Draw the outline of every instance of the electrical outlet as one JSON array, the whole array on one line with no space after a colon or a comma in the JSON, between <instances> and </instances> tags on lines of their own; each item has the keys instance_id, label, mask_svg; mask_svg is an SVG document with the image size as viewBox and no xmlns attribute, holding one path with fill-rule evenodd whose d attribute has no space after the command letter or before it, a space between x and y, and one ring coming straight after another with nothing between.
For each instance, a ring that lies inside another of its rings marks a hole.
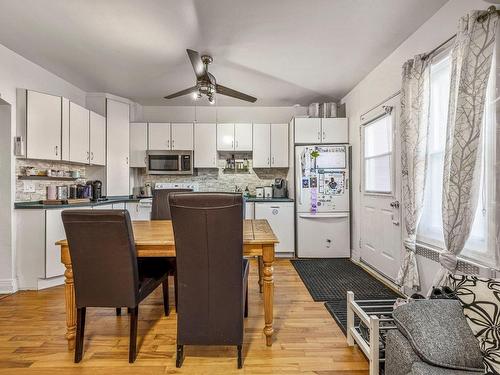
<instances>
[{"instance_id":1,"label":"electrical outlet","mask_svg":"<svg viewBox=\"0 0 500 375\"><path fill-rule=\"evenodd\" d=\"M28 193L35 193L35 183L31 181L23 181L23 192Z\"/></svg>"}]
</instances>

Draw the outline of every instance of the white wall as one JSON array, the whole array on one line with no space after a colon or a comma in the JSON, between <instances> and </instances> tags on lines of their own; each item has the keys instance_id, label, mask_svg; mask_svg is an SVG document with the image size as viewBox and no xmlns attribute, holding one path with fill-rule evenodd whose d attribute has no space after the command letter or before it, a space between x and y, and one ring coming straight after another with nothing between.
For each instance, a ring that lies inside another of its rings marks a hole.
<instances>
[{"instance_id":1,"label":"white wall","mask_svg":"<svg viewBox=\"0 0 500 375\"><path fill-rule=\"evenodd\" d=\"M0 223L0 265L0 293L6 293L14 291L16 287L15 247L15 212L13 206L15 194L15 158L13 154L13 138L16 133L16 88L27 88L38 91L63 96L81 105L85 105L85 92L1 45L0 46L0 97L11 106L10 127L0 119L2 146L10 145L9 155L5 154L0 155L0 175L5 176L10 176L10 183L0 185L0 202L2 209L7 211L8 215L2 215ZM29 229L25 228L28 236Z\"/></svg>"},{"instance_id":2,"label":"white wall","mask_svg":"<svg viewBox=\"0 0 500 375\"><path fill-rule=\"evenodd\" d=\"M142 106L142 121L151 122L191 122L196 120L198 122L252 122L275 123L288 123L294 115L302 115L307 113L307 108L303 107L274 107L240 106L236 107L194 106Z\"/></svg>"},{"instance_id":3,"label":"white wall","mask_svg":"<svg viewBox=\"0 0 500 375\"><path fill-rule=\"evenodd\" d=\"M360 116L367 111L377 105L396 92L401 89L401 68L404 62L417 54L428 52L456 33L456 29L459 18L472 9L487 9L491 4L481 0L450 0L413 34L348 93L342 100L346 105L347 115L350 127L349 132L353 158L353 210L352 214L353 226L353 257L359 260L360 218L360 195L358 187L360 183ZM437 269L437 264L424 259L419 259L419 263L424 291L432 281L432 278Z\"/></svg>"}]
</instances>

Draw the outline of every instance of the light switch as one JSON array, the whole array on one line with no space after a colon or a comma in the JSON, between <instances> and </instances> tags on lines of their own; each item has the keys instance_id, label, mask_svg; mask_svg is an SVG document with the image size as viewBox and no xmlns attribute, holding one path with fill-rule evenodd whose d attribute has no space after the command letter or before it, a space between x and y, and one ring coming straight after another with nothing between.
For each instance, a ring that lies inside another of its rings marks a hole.
<instances>
[{"instance_id":1,"label":"light switch","mask_svg":"<svg viewBox=\"0 0 500 375\"><path fill-rule=\"evenodd\" d=\"M23 181L23 192L28 193L35 193L35 183L31 181Z\"/></svg>"}]
</instances>

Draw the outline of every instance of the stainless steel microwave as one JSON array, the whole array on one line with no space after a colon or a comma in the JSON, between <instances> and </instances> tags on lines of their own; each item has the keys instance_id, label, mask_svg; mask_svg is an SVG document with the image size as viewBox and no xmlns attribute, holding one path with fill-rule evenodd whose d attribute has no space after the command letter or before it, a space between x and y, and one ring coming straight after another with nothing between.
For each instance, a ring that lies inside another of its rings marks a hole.
<instances>
[{"instance_id":1,"label":"stainless steel microwave","mask_svg":"<svg viewBox=\"0 0 500 375\"><path fill-rule=\"evenodd\" d=\"M147 151L147 173L160 175L171 174L193 174L193 151Z\"/></svg>"}]
</instances>

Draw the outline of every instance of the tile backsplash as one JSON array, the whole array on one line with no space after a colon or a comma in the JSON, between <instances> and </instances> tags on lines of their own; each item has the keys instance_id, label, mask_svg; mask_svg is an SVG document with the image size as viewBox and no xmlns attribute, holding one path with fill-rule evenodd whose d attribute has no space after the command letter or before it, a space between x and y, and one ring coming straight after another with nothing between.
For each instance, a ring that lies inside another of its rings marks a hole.
<instances>
[{"instance_id":1,"label":"tile backsplash","mask_svg":"<svg viewBox=\"0 0 500 375\"><path fill-rule=\"evenodd\" d=\"M24 201L34 201L47 199L47 186L53 185L55 186L77 184L86 182L85 178L88 166L82 165L78 165L61 162L45 161L25 159L18 158L16 161L16 196L15 198L17 202ZM46 171L47 169L67 171L80 171L80 178L74 181L59 181L55 180L51 181L47 180L30 180L35 186L35 193L30 193L24 192L24 180L19 180L17 177L25 175L25 167L33 167L37 170L41 170Z\"/></svg>"},{"instance_id":2,"label":"tile backsplash","mask_svg":"<svg viewBox=\"0 0 500 375\"><path fill-rule=\"evenodd\" d=\"M149 175L145 174L145 169L139 169L134 182L135 186L141 186L146 183L150 183L154 186L155 182L182 183L198 184L200 191L207 191L212 192L216 191L233 192L237 187L244 191L247 185L250 191L250 194L255 195L255 187L265 186L269 186L274 183L274 178L287 178L288 168L277 168L253 169L252 166L251 154L244 156L249 158L250 167L248 172L227 172L223 170L226 164L226 155L220 153L218 163L218 168L206 169L195 169L194 175Z\"/></svg>"}]
</instances>

